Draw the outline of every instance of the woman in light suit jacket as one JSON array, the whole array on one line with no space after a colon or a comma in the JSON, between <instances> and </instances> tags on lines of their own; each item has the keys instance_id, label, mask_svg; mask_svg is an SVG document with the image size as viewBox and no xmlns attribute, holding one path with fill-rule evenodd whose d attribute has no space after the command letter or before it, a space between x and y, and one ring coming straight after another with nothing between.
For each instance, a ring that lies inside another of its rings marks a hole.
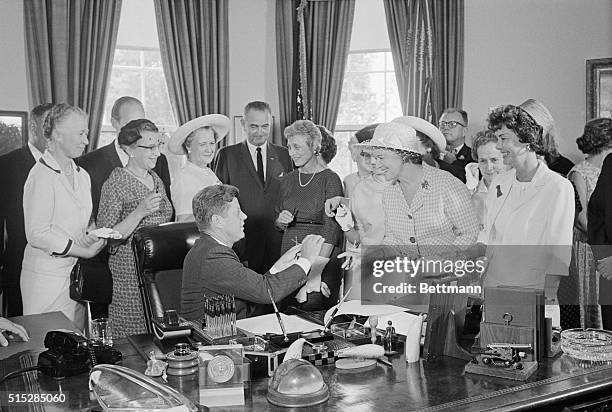
<instances>
[{"instance_id":1,"label":"woman in light suit jacket","mask_svg":"<svg viewBox=\"0 0 612 412\"><path fill-rule=\"evenodd\" d=\"M527 112L517 106L508 105L495 108L488 116L489 129L495 132L499 140L497 148L502 152L504 163L513 168L496 177L490 185L486 205L484 229L479 238L487 247L486 257L490 260L484 280L484 287L492 287L504 285L540 289L544 289L548 303L555 303L560 276L567 276L571 255L573 222L575 205L573 187L569 181L548 168L544 162L538 160L536 153L542 149L542 129Z\"/></svg>"},{"instance_id":2,"label":"woman in light suit jacket","mask_svg":"<svg viewBox=\"0 0 612 412\"><path fill-rule=\"evenodd\" d=\"M92 258L105 246L105 240L86 233L91 219L92 203L90 189L90 178L87 172L75 164L73 159L81 155L88 142L87 114L80 109L63 103L54 106L49 112L44 123L43 132L48 144L48 148L30 172L24 188L24 219L27 241L22 266L21 281L24 315L56 311L61 311L80 327L84 326L84 306L69 297L70 273L78 257Z\"/></svg>"}]
</instances>

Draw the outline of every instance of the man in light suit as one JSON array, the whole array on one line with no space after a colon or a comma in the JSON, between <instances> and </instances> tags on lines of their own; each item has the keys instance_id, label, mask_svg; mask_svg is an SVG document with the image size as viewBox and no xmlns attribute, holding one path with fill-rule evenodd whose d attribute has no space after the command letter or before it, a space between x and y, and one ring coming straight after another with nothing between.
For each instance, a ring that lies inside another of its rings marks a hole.
<instances>
[{"instance_id":1,"label":"man in light suit","mask_svg":"<svg viewBox=\"0 0 612 412\"><path fill-rule=\"evenodd\" d=\"M277 261L269 271L263 275L244 266L240 261L232 248L233 244L243 238L246 216L242 211L238 202L238 189L232 186L225 184L209 186L198 192L193 198L193 213L201 236L190 250L184 260L181 293L181 314L188 320L202 319L205 315L203 301L204 296L230 295L236 298L236 311L238 319L263 314L263 306L270 303L270 295L278 302L305 284L312 263L319 255L324 239L317 235L309 235L304 238L302 244L291 249Z\"/></svg>"},{"instance_id":2,"label":"man in light suit","mask_svg":"<svg viewBox=\"0 0 612 412\"><path fill-rule=\"evenodd\" d=\"M215 173L223 183L235 186L240 190L239 202L248 217L245 226L245 241L235 247L242 261L246 261L247 266L260 274L266 272L280 255L281 233L275 230L274 223L276 217L275 206L280 189L279 177L292 170L292 164L286 148L267 142L273 126L270 107L266 102L254 101L246 105L241 123L247 137L247 141L220 149L215 162Z\"/></svg>"},{"instance_id":3,"label":"man in light suit","mask_svg":"<svg viewBox=\"0 0 612 412\"><path fill-rule=\"evenodd\" d=\"M128 155L121 149L116 138L112 143L88 153L77 159L77 164L82 167L89 173L91 180L92 201L93 205L92 215L94 219L97 218L99 204L102 186L107 179L114 168L119 167L124 167L127 163L129 159ZM118 134L123 126L133 120L145 118L144 108L142 104L138 99L128 96L123 96L116 100L112 108L111 115L111 123ZM170 176L166 157L161 153L157 160L154 170L163 181L168 198L170 198Z\"/></svg>"},{"instance_id":4,"label":"man in light suit","mask_svg":"<svg viewBox=\"0 0 612 412\"><path fill-rule=\"evenodd\" d=\"M24 249L27 243L24 226L23 197L24 186L30 170L41 157L46 148L46 141L43 135L42 128L47 113L54 105L50 103L45 103L31 110L29 124L29 138L28 145L13 151L0 157L0 168L4 177L0 181L0 237L3 237L5 227L7 236L4 248L0 242L0 255L2 259L2 278L3 310L7 317L19 316L23 314L20 279Z\"/></svg>"}]
</instances>

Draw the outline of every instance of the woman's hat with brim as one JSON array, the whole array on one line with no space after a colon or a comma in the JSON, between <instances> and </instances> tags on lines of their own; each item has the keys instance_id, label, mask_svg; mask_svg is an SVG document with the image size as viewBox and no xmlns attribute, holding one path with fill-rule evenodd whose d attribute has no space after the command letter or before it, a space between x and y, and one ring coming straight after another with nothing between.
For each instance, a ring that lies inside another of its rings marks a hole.
<instances>
[{"instance_id":1,"label":"woman's hat with brim","mask_svg":"<svg viewBox=\"0 0 612 412\"><path fill-rule=\"evenodd\" d=\"M230 125L230 119L226 116L219 114L208 114L189 121L182 125L173 133L168 145L170 151L175 154L181 155L185 154L183 144L187 137L194 131L200 128L208 126L215 130L217 136L217 140L222 138L228 133Z\"/></svg>"},{"instance_id":2,"label":"woman's hat with brim","mask_svg":"<svg viewBox=\"0 0 612 412\"><path fill-rule=\"evenodd\" d=\"M379 148L397 150L421 154L425 151L423 146L417 137L415 129L405 124L397 122L380 123L375 129L372 140L361 143L355 144L354 147L367 148Z\"/></svg>"},{"instance_id":3,"label":"woman's hat with brim","mask_svg":"<svg viewBox=\"0 0 612 412\"><path fill-rule=\"evenodd\" d=\"M415 130L424 134L432 140L436 145L442 154L446 149L447 143L445 138L441 131L437 127L431 123L421 118L412 116L404 116L393 119L392 122L402 123L415 129Z\"/></svg>"}]
</instances>

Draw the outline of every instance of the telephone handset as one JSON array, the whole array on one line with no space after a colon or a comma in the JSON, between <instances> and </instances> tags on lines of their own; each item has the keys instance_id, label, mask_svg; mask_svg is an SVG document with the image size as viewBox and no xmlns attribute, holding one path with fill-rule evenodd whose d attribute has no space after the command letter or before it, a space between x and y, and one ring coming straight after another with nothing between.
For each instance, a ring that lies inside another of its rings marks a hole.
<instances>
[{"instance_id":1,"label":"telephone handset","mask_svg":"<svg viewBox=\"0 0 612 412\"><path fill-rule=\"evenodd\" d=\"M74 332L67 330L55 330L47 333L44 342L45 346L48 350L40 354L38 360L38 366L42 373L53 378L61 378L76 375L87 372L95 365L103 363L116 364L122 362L122 353L109 346L90 341L83 336Z\"/></svg>"}]
</instances>

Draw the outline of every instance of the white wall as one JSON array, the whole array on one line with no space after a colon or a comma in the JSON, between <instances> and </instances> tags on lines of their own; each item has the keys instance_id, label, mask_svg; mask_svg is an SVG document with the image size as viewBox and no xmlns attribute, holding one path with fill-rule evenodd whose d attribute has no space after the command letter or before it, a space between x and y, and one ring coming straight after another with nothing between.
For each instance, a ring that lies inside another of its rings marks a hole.
<instances>
[{"instance_id":1,"label":"white wall","mask_svg":"<svg viewBox=\"0 0 612 412\"><path fill-rule=\"evenodd\" d=\"M580 135L585 122L586 59L612 57L612 0L466 0L465 5L465 46L464 108L470 113L473 133L483 127L489 107L501 104L519 104L528 98L540 99L553 114L561 134L560 151L575 161L583 158L575 144L576 137Z\"/></svg>"},{"instance_id":2,"label":"white wall","mask_svg":"<svg viewBox=\"0 0 612 412\"><path fill-rule=\"evenodd\" d=\"M256 99L268 102L271 106L272 112L278 116L279 107L276 60L275 25L275 0L229 0L229 43L230 117L242 115L245 104ZM274 133L280 133L277 116L277 122Z\"/></svg>"},{"instance_id":3,"label":"white wall","mask_svg":"<svg viewBox=\"0 0 612 412\"><path fill-rule=\"evenodd\" d=\"M29 111L29 93L27 83L25 52L23 2L19 0L0 0L0 56L2 56L0 60L0 110L8 110Z\"/></svg>"}]
</instances>

